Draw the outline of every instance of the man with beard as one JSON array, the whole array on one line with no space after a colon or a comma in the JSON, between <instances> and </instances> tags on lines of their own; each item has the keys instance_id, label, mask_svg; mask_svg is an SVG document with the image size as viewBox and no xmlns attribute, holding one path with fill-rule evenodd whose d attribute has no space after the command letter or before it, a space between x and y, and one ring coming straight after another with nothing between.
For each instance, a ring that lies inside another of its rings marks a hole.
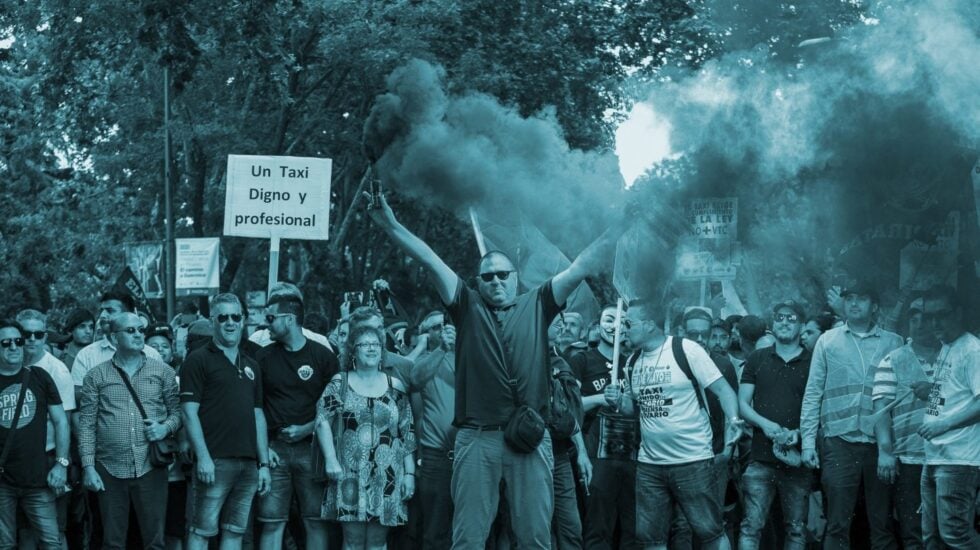
<instances>
[{"instance_id":1,"label":"man with beard","mask_svg":"<svg viewBox=\"0 0 980 550\"><path fill-rule=\"evenodd\" d=\"M256 517L263 525L259 547L268 550L280 550L293 495L296 495L306 534L306 546L310 548L325 548L327 544L326 524L319 516L325 485L322 472L314 471L310 450L312 443L317 402L328 382L339 370L338 358L323 345L304 336L304 304L297 296L288 294L273 295L266 310L266 323L273 343L261 349L257 358L261 371L265 415L268 423L269 451L271 470L271 490L259 500Z\"/></svg>"},{"instance_id":2,"label":"man with beard","mask_svg":"<svg viewBox=\"0 0 980 550\"><path fill-rule=\"evenodd\" d=\"M89 345L93 342L95 331L95 319L91 312L85 309L77 308L70 313L65 321L62 332L71 338L66 347L64 354L61 359L70 370L78 354L83 348Z\"/></svg>"},{"instance_id":3,"label":"man with beard","mask_svg":"<svg viewBox=\"0 0 980 550\"><path fill-rule=\"evenodd\" d=\"M871 549L896 548L896 543L890 527L891 507L889 486L877 477L878 452L874 437L861 431L860 417L873 414L872 393L875 370L885 355L902 346L903 340L899 335L882 329L875 321L879 301L877 291L868 282L861 282L843 291L847 321L843 326L826 331L816 343L801 411L802 462L812 468L821 467L822 484L827 501L827 527L824 542L824 549L846 549L852 547L849 538L859 487L863 484L871 533ZM818 442L818 429L823 439Z\"/></svg>"},{"instance_id":4,"label":"man with beard","mask_svg":"<svg viewBox=\"0 0 980 550\"><path fill-rule=\"evenodd\" d=\"M614 543L617 517L619 521L619 537L622 547L632 548L635 540L635 481L638 440L638 420L623 415L607 405L603 392L611 381L616 312L616 306L607 306L602 309L599 320L599 341L597 346L581 350L574 349L566 358L581 386L583 408L585 415L582 429L588 454L593 464L593 473L586 503L584 534L585 549L612 549ZM621 356L617 369L618 380L628 382L628 373L624 371L625 356Z\"/></svg>"},{"instance_id":5,"label":"man with beard","mask_svg":"<svg viewBox=\"0 0 980 550\"><path fill-rule=\"evenodd\" d=\"M759 546L762 530L766 523L774 496L779 495L785 528L785 549L802 549L806 546L805 526L808 498L812 477L810 470L801 467L798 458L791 464L777 457L773 446L791 456L796 453L789 451L798 445L800 412L809 372L811 355L800 343L800 332L805 320L803 308L795 302L787 301L774 306L772 326L776 344L756 351L748 357L739 390L740 411L747 422L757 427L752 442L749 465L742 477L744 512L739 543L739 550L756 550Z\"/></svg>"}]
</instances>

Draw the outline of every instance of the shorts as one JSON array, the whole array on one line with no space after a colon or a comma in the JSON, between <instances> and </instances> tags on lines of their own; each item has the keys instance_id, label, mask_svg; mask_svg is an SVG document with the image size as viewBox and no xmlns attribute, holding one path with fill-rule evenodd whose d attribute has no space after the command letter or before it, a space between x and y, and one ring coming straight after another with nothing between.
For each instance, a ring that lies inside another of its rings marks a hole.
<instances>
[{"instance_id":1,"label":"shorts","mask_svg":"<svg viewBox=\"0 0 980 550\"><path fill-rule=\"evenodd\" d=\"M258 485L258 473L256 461L251 459L214 458L215 468L215 481L210 485L205 485L199 481L195 475L193 482L192 509L188 515L189 521L189 531L206 538L216 536L221 530L237 534L244 534L248 526L249 516Z\"/></svg>"},{"instance_id":2,"label":"shorts","mask_svg":"<svg viewBox=\"0 0 980 550\"><path fill-rule=\"evenodd\" d=\"M721 506L717 498L717 484L712 459L677 465L656 465L638 462L636 472L636 539L642 545L666 545L675 503L685 515L695 536L703 543L711 542L724 535Z\"/></svg>"},{"instance_id":3,"label":"shorts","mask_svg":"<svg viewBox=\"0 0 980 550\"><path fill-rule=\"evenodd\" d=\"M304 519L321 519L321 507L326 487L326 482L314 481L314 473L312 469L312 437L298 442L290 443L270 439L269 445L271 450L276 452L280 460L279 465L271 470L271 488L269 493L258 499L256 519L262 523L286 522L289 516L291 500L295 493L299 508L300 516Z\"/></svg>"}]
</instances>

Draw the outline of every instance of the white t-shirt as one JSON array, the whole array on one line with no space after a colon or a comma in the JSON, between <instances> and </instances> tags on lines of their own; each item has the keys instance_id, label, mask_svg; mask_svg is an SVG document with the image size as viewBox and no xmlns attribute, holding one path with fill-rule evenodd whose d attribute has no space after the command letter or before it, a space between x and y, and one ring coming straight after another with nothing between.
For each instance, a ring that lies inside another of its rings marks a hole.
<instances>
[{"instance_id":1,"label":"white t-shirt","mask_svg":"<svg viewBox=\"0 0 980 550\"><path fill-rule=\"evenodd\" d=\"M54 382L59 393L65 411L69 412L76 409L76 405L74 391L74 385L71 374L64 363L46 351L41 359L36 362L32 365L42 369L50 375ZM46 446L46 451L52 451L55 447L55 433L53 423L48 415L47 425Z\"/></svg>"},{"instance_id":2,"label":"white t-shirt","mask_svg":"<svg viewBox=\"0 0 980 550\"><path fill-rule=\"evenodd\" d=\"M631 391L639 412L641 440L637 461L650 464L663 465L685 464L713 458L712 433L708 412L701 408L693 385L678 365L672 353L672 337L668 337L660 348L643 353L632 370L631 379ZM694 376L703 390L723 376L707 353L696 343L685 339L683 346Z\"/></svg>"},{"instance_id":3,"label":"white t-shirt","mask_svg":"<svg viewBox=\"0 0 980 550\"><path fill-rule=\"evenodd\" d=\"M924 425L947 419L970 406L974 400L980 396L980 339L967 332L951 344L944 345L937 356L934 386L925 412ZM959 465L980 466L980 422L968 426L952 430L925 442L926 463L930 465Z\"/></svg>"}]
</instances>

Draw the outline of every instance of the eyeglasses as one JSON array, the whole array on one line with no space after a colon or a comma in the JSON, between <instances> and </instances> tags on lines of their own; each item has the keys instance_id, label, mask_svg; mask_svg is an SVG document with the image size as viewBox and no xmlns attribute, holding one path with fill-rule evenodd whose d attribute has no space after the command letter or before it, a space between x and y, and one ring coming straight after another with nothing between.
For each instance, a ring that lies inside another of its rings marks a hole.
<instances>
[{"instance_id":1,"label":"eyeglasses","mask_svg":"<svg viewBox=\"0 0 980 550\"><path fill-rule=\"evenodd\" d=\"M29 339L40 340L44 339L46 335L46 331L26 331L23 333L25 339Z\"/></svg>"},{"instance_id":2,"label":"eyeglasses","mask_svg":"<svg viewBox=\"0 0 980 550\"><path fill-rule=\"evenodd\" d=\"M479 276L483 281L488 283L493 281L495 277L501 281L507 280L513 271L494 271L496 272L481 273Z\"/></svg>"},{"instance_id":3,"label":"eyeglasses","mask_svg":"<svg viewBox=\"0 0 980 550\"><path fill-rule=\"evenodd\" d=\"M238 323L242 321L243 317L241 314L219 314L214 317L219 323L225 323L229 321L229 319L235 323Z\"/></svg>"},{"instance_id":4,"label":"eyeglasses","mask_svg":"<svg viewBox=\"0 0 980 550\"><path fill-rule=\"evenodd\" d=\"M117 333L124 332L133 335L137 333L141 334L145 334L146 330L144 327L140 326L141 327L126 327L114 332Z\"/></svg>"},{"instance_id":5,"label":"eyeglasses","mask_svg":"<svg viewBox=\"0 0 980 550\"><path fill-rule=\"evenodd\" d=\"M785 314L781 313L775 313L773 317L774 322L784 322L794 323L799 321L798 315L794 313Z\"/></svg>"},{"instance_id":6,"label":"eyeglasses","mask_svg":"<svg viewBox=\"0 0 980 550\"><path fill-rule=\"evenodd\" d=\"M265 317L267 324L271 325L277 318L292 315L294 315L290 313L284 313L280 314L267 314Z\"/></svg>"},{"instance_id":7,"label":"eyeglasses","mask_svg":"<svg viewBox=\"0 0 980 550\"><path fill-rule=\"evenodd\" d=\"M374 342L369 343L361 343L355 344L355 348L360 349L380 349L382 344Z\"/></svg>"},{"instance_id":8,"label":"eyeglasses","mask_svg":"<svg viewBox=\"0 0 980 550\"><path fill-rule=\"evenodd\" d=\"M11 347L15 345L18 347L23 347L25 342L24 338L17 337L19 338L11 338L0 340L0 346L6 349Z\"/></svg>"}]
</instances>

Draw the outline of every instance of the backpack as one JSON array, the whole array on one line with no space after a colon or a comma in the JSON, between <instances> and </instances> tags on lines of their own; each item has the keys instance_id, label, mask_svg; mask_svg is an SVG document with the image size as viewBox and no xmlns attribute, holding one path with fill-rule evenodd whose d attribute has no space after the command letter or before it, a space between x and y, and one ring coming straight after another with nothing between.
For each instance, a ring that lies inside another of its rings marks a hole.
<instances>
[{"instance_id":1,"label":"backpack","mask_svg":"<svg viewBox=\"0 0 980 550\"><path fill-rule=\"evenodd\" d=\"M549 366L551 370L551 375L549 379L549 418L547 426L553 438L559 440L568 439L578 432L583 421L584 414L579 384L567 362L554 350L549 355Z\"/></svg>"}]
</instances>

